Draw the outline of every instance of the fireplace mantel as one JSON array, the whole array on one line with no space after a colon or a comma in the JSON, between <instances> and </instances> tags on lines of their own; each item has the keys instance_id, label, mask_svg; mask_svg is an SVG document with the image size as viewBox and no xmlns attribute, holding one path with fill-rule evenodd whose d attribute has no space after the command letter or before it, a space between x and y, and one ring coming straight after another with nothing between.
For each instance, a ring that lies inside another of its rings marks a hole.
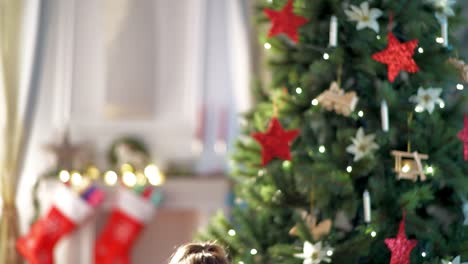
<instances>
[{"instance_id":1,"label":"fireplace mantel","mask_svg":"<svg viewBox=\"0 0 468 264\"><path fill-rule=\"evenodd\" d=\"M226 202L230 189L229 182L226 177L182 177L174 178L168 177L167 182L161 187L164 197L163 202L153 220L149 222L142 235L135 245L132 256L133 263L144 264L165 263L176 246L190 241L196 231L207 224L212 215L220 210L225 212L229 209ZM57 264L88 264L93 263L93 254L94 240L99 233L112 207L112 202L115 189L111 187L106 187L106 201L100 208L96 215L76 231L58 243L55 253L55 259ZM44 211L49 209L52 201L54 190L59 183L55 181L46 181L40 188L39 193Z\"/></svg>"}]
</instances>

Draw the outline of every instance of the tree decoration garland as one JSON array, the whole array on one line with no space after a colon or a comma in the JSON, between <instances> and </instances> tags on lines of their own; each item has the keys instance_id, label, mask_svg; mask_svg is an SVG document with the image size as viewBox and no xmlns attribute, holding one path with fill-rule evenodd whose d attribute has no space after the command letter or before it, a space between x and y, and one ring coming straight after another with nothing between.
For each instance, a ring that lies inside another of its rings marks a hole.
<instances>
[{"instance_id":1,"label":"tree decoration garland","mask_svg":"<svg viewBox=\"0 0 468 264\"><path fill-rule=\"evenodd\" d=\"M264 9L264 12L271 21L271 27L268 34L268 37L272 37L280 34L284 34L290 38L296 44L299 40L298 28L307 23L309 21L304 17L295 15L293 11L293 0L288 0L285 6L279 11L267 8Z\"/></svg>"}]
</instances>

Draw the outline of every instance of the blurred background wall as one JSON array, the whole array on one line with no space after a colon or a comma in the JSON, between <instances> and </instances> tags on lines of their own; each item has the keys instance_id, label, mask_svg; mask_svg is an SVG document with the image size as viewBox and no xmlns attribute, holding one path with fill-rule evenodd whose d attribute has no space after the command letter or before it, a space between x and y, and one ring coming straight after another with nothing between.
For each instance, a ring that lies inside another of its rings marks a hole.
<instances>
[{"instance_id":1,"label":"blurred background wall","mask_svg":"<svg viewBox=\"0 0 468 264\"><path fill-rule=\"evenodd\" d=\"M85 0L51 0L47 51L44 55L45 66L37 115L27 158L25 171L20 183L18 198L22 229L27 230L32 214L31 189L38 176L50 167L51 158L44 148L45 144L59 141L65 130L69 130L72 142L84 142L93 147L93 159L100 168L107 168L107 152L114 139L130 134L142 139L150 149L154 161L163 169L187 167L183 172L189 176L223 175L227 167L227 152L239 129L237 123L240 114L250 107L249 87L250 81L250 26L247 0L182 0L174 1L158 0L146 1L112 0L101 1Z\"/></svg>"}]
</instances>

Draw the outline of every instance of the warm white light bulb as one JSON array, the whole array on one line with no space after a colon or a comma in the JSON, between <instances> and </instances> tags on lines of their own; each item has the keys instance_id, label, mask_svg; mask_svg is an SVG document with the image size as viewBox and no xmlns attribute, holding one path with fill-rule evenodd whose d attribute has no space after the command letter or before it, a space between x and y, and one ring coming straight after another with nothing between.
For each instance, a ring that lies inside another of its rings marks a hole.
<instances>
[{"instance_id":1,"label":"warm white light bulb","mask_svg":"<svg viewBox=\"0 0 468 264\"><path fill-rule=\"evenodd\" d=\"M437 37L436 40L436 42L440 44L444 43L444 39L441 37Z\"/></svg>"},{"instance_id":2,"label":"warm white light bulb","mask_svg":"<svg viewBox=\"0 0 468 264\"><path fill-rule=\"evenodd\" d=\"M297 87L296 89L296 93L299 94L303 93L302 92L302 88L301 87Z\"/></svg>"},{"instance_id":3,"label":"warm white light bulb","mask_svg":"<svg viewBox=\"0 0 468 264\"><path fill-rule=\"evenodd\" d=\"M144 173L148 180L151 185L156 186L162 185L162 184L164 181L164 177L163 175L157 166L153 164L150 164L144 168Z\"/></svg>"},{"instance_id":4,"label":"warm white light bulb","mask_svg":"<svg viewBox=\"0 0 468 264\"><path fill-rule=\"evenodd\" d=\"M374 231L371 232L371 237L376 237L377 233Z\"/></svg>"},{"instance_id":5,"label":"warm white light bulb","mask_svg":"<svg viewBox=\"0 0 468 264\"><path fill-rule=\"evenodd\" d=\"M319 147L319 151L320 153L324 153L326 150L325 145L324 147L323 145Z\"/></svg>"},{"instance_id":6,"label":"warm white light bulb","mask_svg":"<svg viewBox=\"0 0 468 264\"><path fill-rule=\"evenodd\" d=\"M418 113L420 113L424 111L424 108L422 106L418 105L415 107L415 111Z\"/></svg>"},{"instance_id":7,"label":"warm white light bulb","mask_svg":"<svg viewBox=\"0 0 468 264\"><path fill-rule=\"evenodd\" d=\"M257 250L253 248L253 249L250 250L250 254L253 255L255 255L259 252Z\"/></svg>"},{"instance_id":8,"label":"warm white light bulb","mask_svg":"<svg viewBox=\"0 0 468 264\"><path fill-rule=\"evenodd\" d=\"M333 251L331 250L329 250L326 252L327 256L332 256L333 255Z\"/></svg>"},{"instance_id":9,"label":"warm white light bulb","mask_svg":"<svg viewBox=\"0 0 468 264\"><path fill-rule=\"evenodd\" d=\"M426 252L422 252L421 255L422 257L426 257L427 255L427 253Z\"/></svg>"},{"instance_id":10,"label":"warm white light bulb","mask_svg":"<svg viewBox=\"0 0 468 264\"><path fill-rule=\"evenodd\" d=\"M133 169L132 165L128 164L129 163L125 163L121 165L121 171L124 172L131 171L129 172L133 171Z\"/></svg>"},{"instance_id":11,"label":"warm white light bulb","mask_svg":"<svg viewBox=\"0 0 468 264\"><path fill-rule=\"evenodd\" d=\"M80 186L83 182L83 178L81 174L77 172L73 172L71 175L71 181L72 185L76 186Z\"/></svg>"},{"instance_id":12,"label":"warm white light bulb","mask_svg":"<svg viewBox=\"0 0 468 264\"><path fill-rule=\"evenodd\" d=\"M352 171L352 166L347 166L346 171L349 173L353 172Z\"/></svg>"},{"instance_id":13,"label":"warm white light bulb","mask_svg":"<svg viewBox=\"0 0 468 264\"><path fill-rule=\"evenodd\" d=\"M330 56L328 53L324 53L323 55L323 59L326 60L327 60L331 57Z\"/></svg>"},{"instance_id":14,"label":"warm white light bulb","mask_svg":"<svg viewBox=\"0 0 468 264\"><path fill-rule=\"evenodd\" d=\"M381 38L381 36L380 35L376 35L376 39L380 40Z\"/></svg>"},{"instance_id":15,"label":"warm white light bulb","mask_svg":"<svg viewBox=\"0 0 468 264\"><path fill-rule=\"evenodd\" d=\"M439 104L440 109L441 108L444 108L445 107L445 103L441 101Z\"/></svg>"},{"instance_id":16,"label":"warm white light bulb","mask_svg":"<svg viewBox=\"0 0 468 264\"><path fill-rule=\"evenodd\" d=\"M456 88L459 90L463 90L464 89L464 85L459 83L459 84L456 85Z\"/></svg>"},{"instance_id":17,"label":"warm white light bulb","mask_svg":"<svg viewBox=\"0 0 468 264\"><path fill-rule=\"evenodd\" d=\"M364 112L362 110L358 112L358 116L361 117L365 116L364 115Z\"/></svg>"},{"instance_id":18,"label":"warm white light bulb","mask_svg":"<svg viewBox=\"0 0 468 264\"><path fill-rule=\"evenodd\" d=\"M235 236L236 235L236 231L232 229L231 229L228 231L228 235L231 236Z\"/></svg>"},{"instance_id":19,"label":"warm white light bulb","mask_svg":"<svg viewBox=\"0 0 468 264\"><path fill-rule=\"evenodd\" d=\"M270 48L272 47L270 43L266 42L265 44L264 42L264 48L268 50L268 49L272 49Z\"/></svg>"},{"instance_id":20,"label":"warm white light bulb","mask_svg":"<svg viewBox=\"0 0 468 264\"><path fill-rule=\"evenodd\" d=\"M319 101L317 99L313 99L311 102L311 104L315 106L319 104Z\"/></svg>"},{"instance_id":21,"label":"warm white light bulb","mask_svg":"<svg viewBox=\"0 0 468 264\"><path fill-rule=\"evenodd\" d=\"M118 178L117 174L113 171L107 171L104 176L104 180L106 184L111 185L115 185L117 182Z\"/></svg>"},{"instance_id":22,"label":"warm white light bulb","mask_svg":"<svg viewBox=\"0 0 468 264\"><path fill-rule=\"evenodd\" d=\"M411 168L409 165L405 164L402 168L402 171L405 173L409 172Z\"/></svg>"},{"instance_id":23,"label":"warm white light bulb","mask_svg":"<svg viewBox=\"0 0 468 264\"><path fill-rule=\"evenodd\" d=\"M427 167L426 172L429 174L433 174L434 172L434 170L432 166L428 166L430 167Z\"/></svg>"},{"instance_id":24,"label":"warm white light bulb","mask_svg":"<svg viewBox=\"0 0 468 264\"><path fill-rule=\"evenodd\" d=\"M419 47L418 50L418 52L422 54L423 52L424 54L424 49L421 47Z\"/></svg>"},{"instance_id":25,"label":"warm white light bulb","mask_svg":"<svg viewBox=\"0 0 468 264\"><path fill-rule=\"evenodd\" d=\"M124 184L130 187L132 187L136 185L137 181L136 175L134 173L130 172L126 171L128 172L124 172L123 177L122 175L122 180Z\"/></svg>"},{"instance_id":26,"label":"warm white light bulb","mask_svg":"<svg viewBox=\"0 0 468 264\"><path fill-rule=\"evenodd\" d=\"M68 171L64 170L62 170L61 172L60 170L59 176L60 180L65 183L66 181L67 183L70 179L70 173Z\"/></svg>"}]
</instances>

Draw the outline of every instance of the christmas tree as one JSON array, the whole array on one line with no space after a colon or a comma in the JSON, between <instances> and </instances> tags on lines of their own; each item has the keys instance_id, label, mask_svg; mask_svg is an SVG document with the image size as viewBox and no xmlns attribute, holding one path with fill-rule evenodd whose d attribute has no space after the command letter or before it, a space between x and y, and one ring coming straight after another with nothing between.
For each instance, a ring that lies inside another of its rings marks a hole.
<instances>
[{"instance_id":1,"label":"christmas tree","mask_svg":"<svg viewBox=\"0 0 468 264\"><path fill-rule=\"evenodd\" d=\"M327 263L454 263L468 260L468 123L463 116L466 99L463 83L467 70L452 43L456 42L451 35L455 26L461 22L460 11L454 0L313 0L271 0L259 2L256 10L261 44L265 47L272 78L255 89L258 99L256 107L246 115L246 124L232 157L232 178L235 183L236 202L231 217L217 216L200 238L206 240L216 240L227 247L235 264L272 263L310 264Z\"/></svg>"}]
</instances>

